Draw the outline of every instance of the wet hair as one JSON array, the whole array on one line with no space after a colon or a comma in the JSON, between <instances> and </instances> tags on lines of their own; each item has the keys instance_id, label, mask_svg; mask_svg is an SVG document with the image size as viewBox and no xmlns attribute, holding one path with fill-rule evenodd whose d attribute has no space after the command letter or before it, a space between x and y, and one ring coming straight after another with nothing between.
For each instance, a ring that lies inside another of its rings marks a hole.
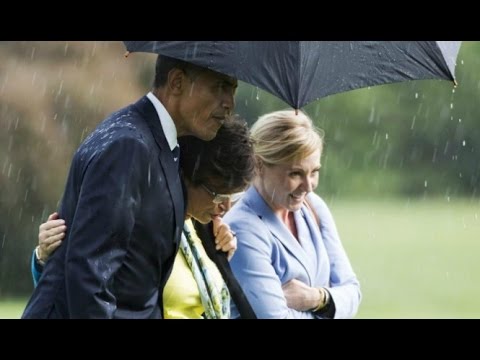
<instances>
[{"instance_id":1,"label":"wet hair","mask_svg":"<svg viewBox=\"0 0 480 360\"><path fill-rule=\"evenodd\" d=\"M155 76L153 84L154 89L155 88L163 87L166 83L168 78L168 74L172 69L177 68L182 70L186 72L193 78L199 73L203 72L208 70L208 69L174 58L162 55L158 55L155 68Z\"/></svg>"},{"instance_id":2,"label":"wet hair","mask_svg":"<svg viewBox=\"0 0 480 360\"><path fill-rule=\"evenodd\" d=\"M308 156L317 150L323 151L323 130L316 128L313 124L312 120L304 113L299 110L297 115L294 110L284 110L266 114L260 117L253 125L251 129L251 136L254 142L254 150L255 154L261 161L267 165L275 165L289 163L297 159L302 159Z\"/></svg>"},{"instance_id":3,"label":"wet hair","mask_svg":"<svg viewBox=\"0 0 480 360\"><path fill-rule=\"evenodd\" d=\"M214 186L213 190L219 193L231 193L245 188L251 181L254 175L255 159L253 151L253 146L247 123L238 116L233 116L228 118L218 131L216 137L212 140L208 141L204 141L192 136L179 137L179 142L181 151L180 160L180 165L184 178L191 182L194 186L198 186L202 184Z\"/></svg>"}]
</instances>

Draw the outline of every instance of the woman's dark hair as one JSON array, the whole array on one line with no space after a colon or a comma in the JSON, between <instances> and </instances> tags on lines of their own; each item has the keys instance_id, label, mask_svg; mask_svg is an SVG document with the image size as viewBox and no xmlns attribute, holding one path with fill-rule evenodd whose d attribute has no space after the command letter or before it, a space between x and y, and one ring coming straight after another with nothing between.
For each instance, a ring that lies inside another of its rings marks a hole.
<instances>
[{"instance_id":1,"label":"woman's dark hair","mask_svg":"<svg viewBox=\"0 0 480 360\"><path fill-rule=\"evenodd\" d=\"M234 116L227 119L220 129L219 129L215 138L209 141L204 141L192 136L179 137L179 142L181 151L180 160L180 165L184 178L188 180L195 186L202 184L206 184L215 185L214 190L219 193L230 193L246 187L252 179L254 174L254 160L253 145L247 123L238 116Z\"/></svg>"}]
</instances>

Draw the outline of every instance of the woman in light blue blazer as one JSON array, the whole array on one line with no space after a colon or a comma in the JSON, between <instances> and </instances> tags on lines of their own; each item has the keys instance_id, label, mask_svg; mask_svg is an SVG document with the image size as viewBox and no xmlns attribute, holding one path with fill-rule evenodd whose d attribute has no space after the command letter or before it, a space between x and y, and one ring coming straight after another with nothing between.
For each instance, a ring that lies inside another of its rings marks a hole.
<instances>
[{"instance_id":1,"label":"woman in light blue blazer","mask_svg":"<svg viewBox=\"0 0 480 360\"><path fill-rule=\"evenodd\" d=\"M332 214L323 200L313 192L318 183L321 155L323 147L323 136L313 125L311 119L303 113L292 111L277 111L263 116L251 128L256 158L256 174L252 185L243 197L225 216L225 220L237 234L237 251L231 262L232 268L258 318L352 318L357 312L361 298L360 285L340 240ZM232 315L237 313L233 304Z\"/></svg>"}]
</instances>

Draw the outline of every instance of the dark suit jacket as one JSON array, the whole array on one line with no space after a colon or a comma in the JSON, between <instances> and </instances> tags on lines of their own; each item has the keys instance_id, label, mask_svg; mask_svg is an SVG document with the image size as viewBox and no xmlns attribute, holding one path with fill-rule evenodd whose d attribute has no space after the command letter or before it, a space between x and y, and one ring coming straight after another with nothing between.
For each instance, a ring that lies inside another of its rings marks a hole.
<instances>
[{"instance_id":1,"label":"dark suit jacket","mask_svg":"<svg viewBox=\"0 0 480 360\"><path fill-rule=\"evenodd\" d=\"M143 97L136 103L116 112L103 121L78 149L73 159L60 210L60 216L68 223L67 233L62 245L48 260L41 278L23 314L23 318L162 318L162 291L173 265L184 221L185 203L178 171L155 110L148 98Z\"/></svg>"}]
</instances>

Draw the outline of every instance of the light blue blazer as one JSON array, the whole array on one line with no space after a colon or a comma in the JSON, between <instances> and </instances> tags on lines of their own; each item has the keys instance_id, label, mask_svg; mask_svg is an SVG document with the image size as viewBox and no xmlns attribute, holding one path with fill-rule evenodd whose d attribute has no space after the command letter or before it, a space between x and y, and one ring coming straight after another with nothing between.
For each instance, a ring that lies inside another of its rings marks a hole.
<instances>
[{"instance_id":1,"label":"light blue blazer","mask_svg":"<svg viewBox=\"0 0 480 360\"><path fill-rule=\"evenodd\" d=\"M300 242L291 234L286 226L273 212L252 185L243 197L226 215L224 219L237 234L238 248L230 263L234 274L242 287L258 318L319 318L311 312L301 312L288 308L282 289L282 285L292 279L297 279L312 287L327 287L335 304L335 318L352 318L357 312L361 298L359 282L353 270L340 240L332 214L323 200L314 193L307 195L320 220L320 230L311 212L304 206L294 214ZM238 312L232 304L232 317L238 317Z\"/></svg>"}]
</instances>

